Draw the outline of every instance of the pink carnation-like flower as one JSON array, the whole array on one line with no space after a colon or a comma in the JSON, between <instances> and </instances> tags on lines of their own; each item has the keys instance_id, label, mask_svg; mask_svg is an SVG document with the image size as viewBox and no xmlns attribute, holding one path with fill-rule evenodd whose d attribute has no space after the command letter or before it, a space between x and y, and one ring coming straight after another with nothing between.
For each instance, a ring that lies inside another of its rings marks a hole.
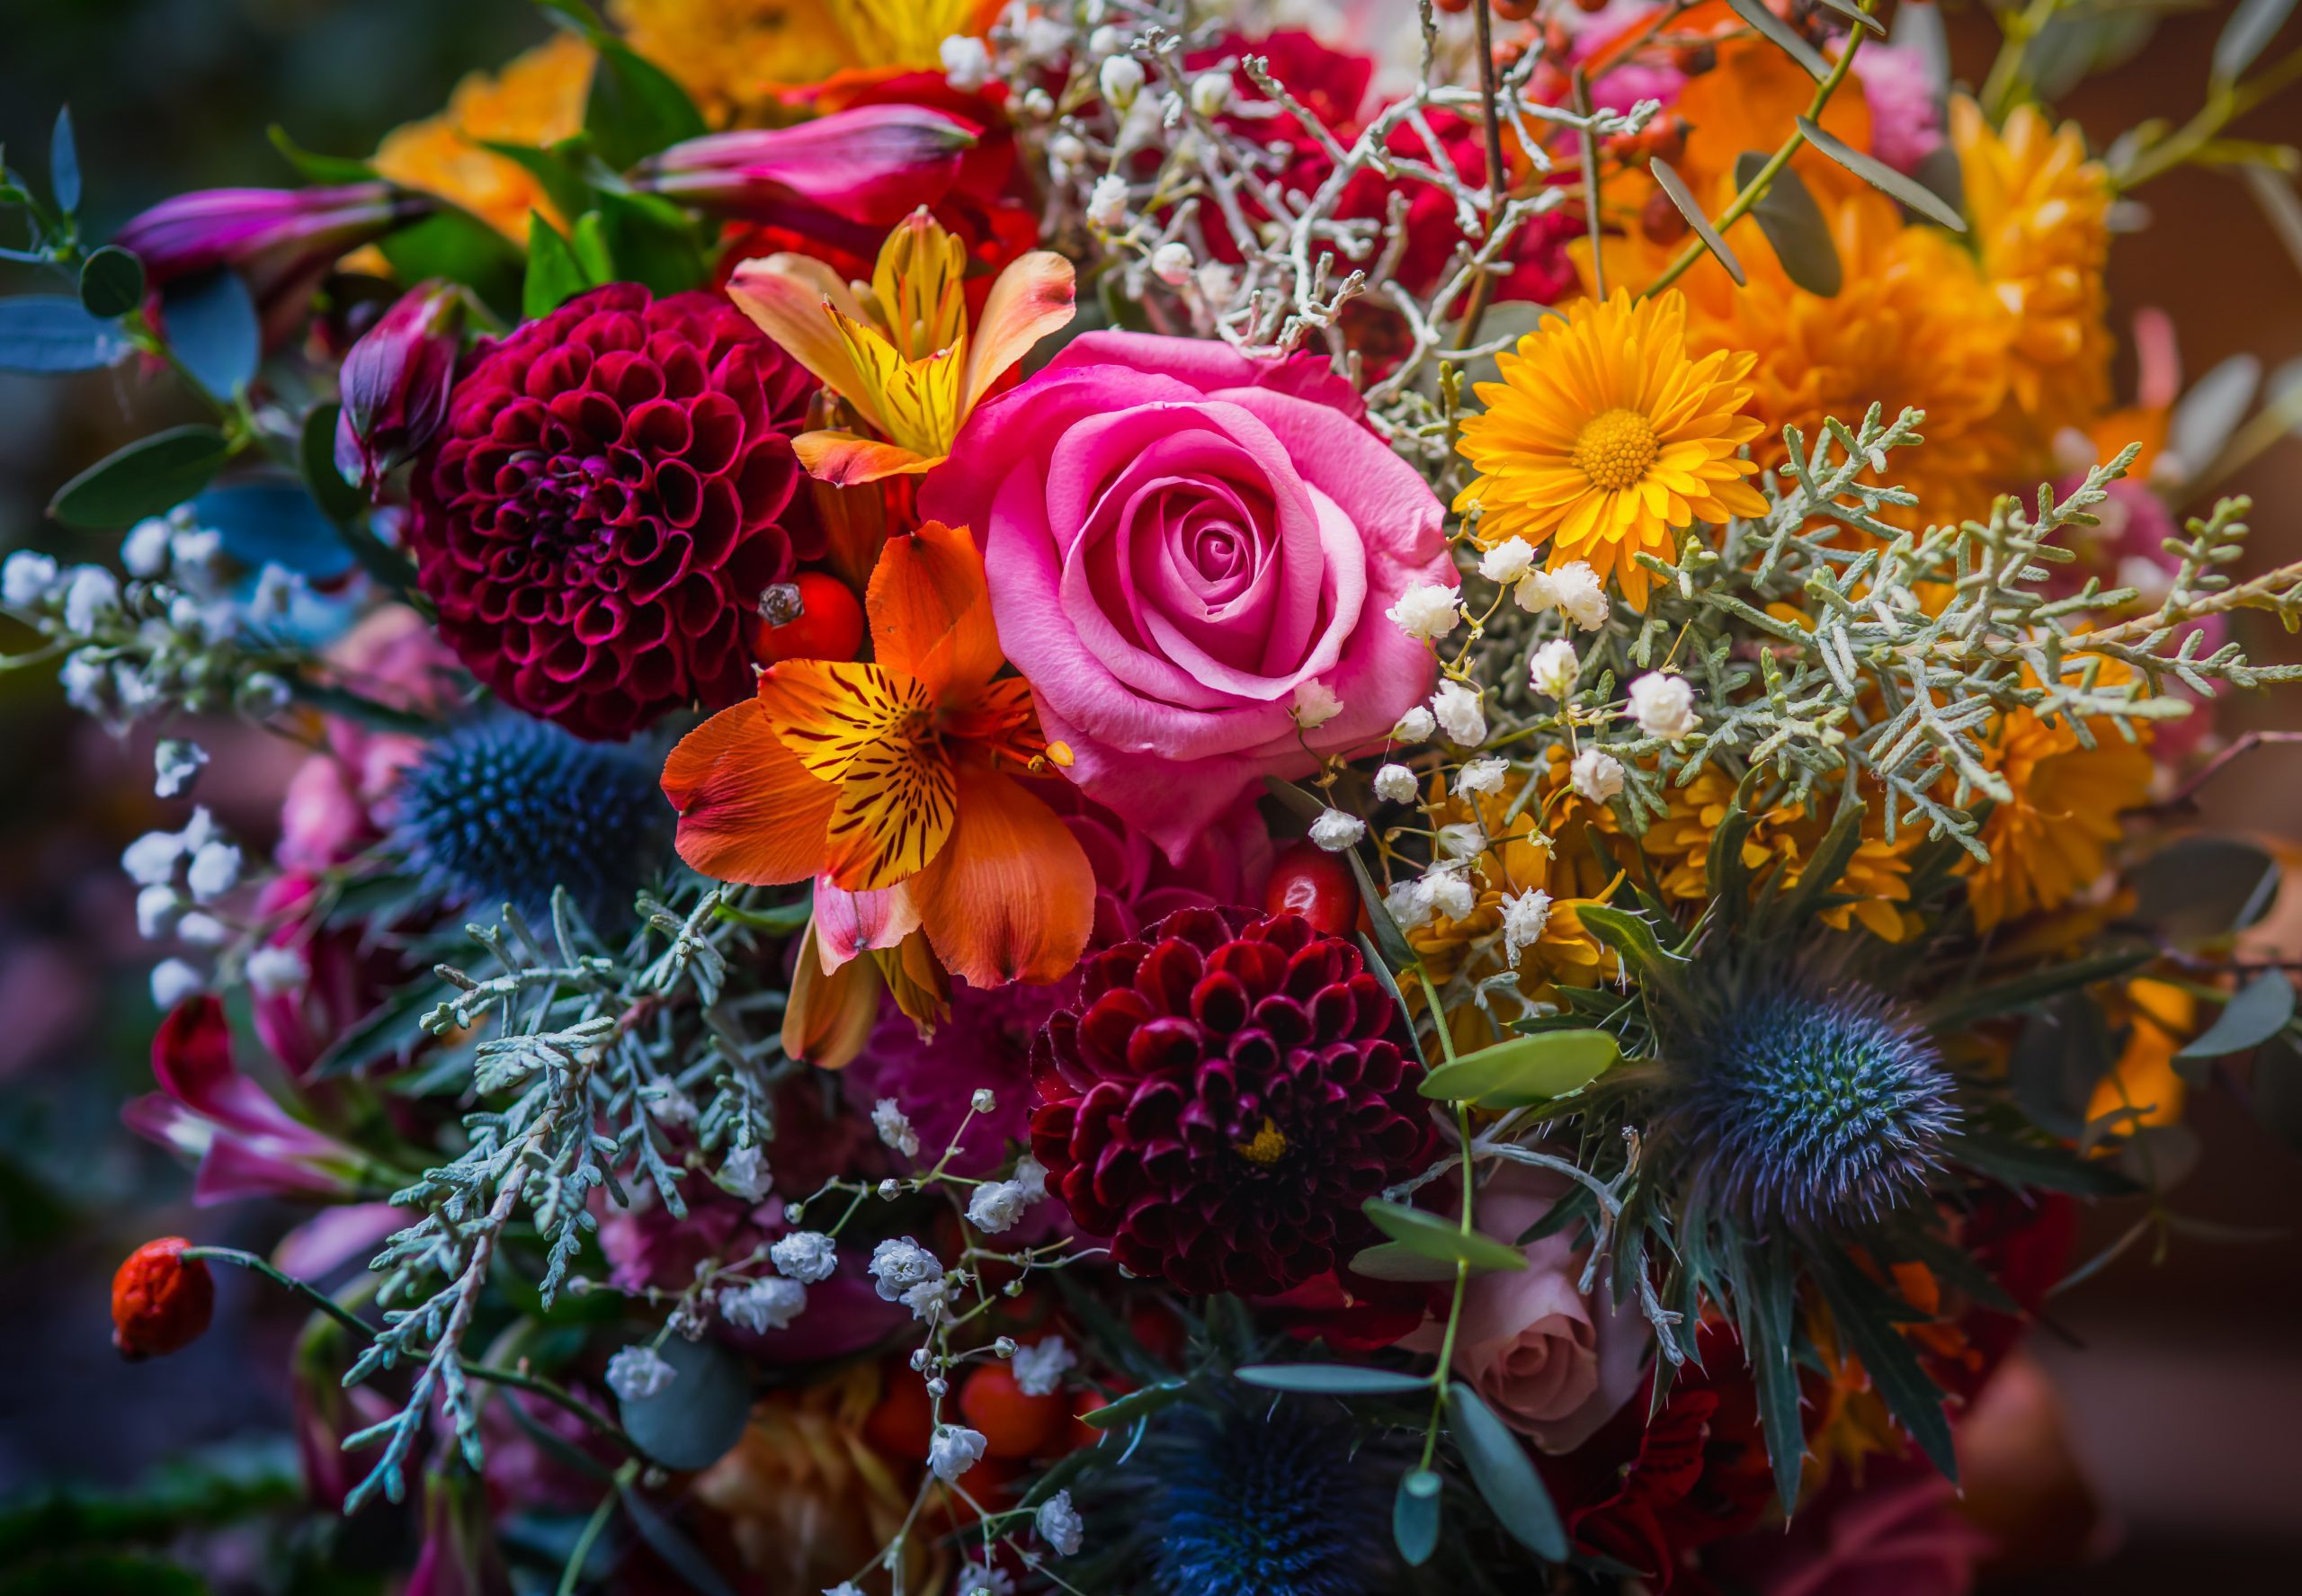
<instances>
[{"instance_id":1,"label":"pink carnation-like flower","mask_svg":"<svg viewBox=\"0 0 2302 1596\"><path fill-rule=\"evenodd\" d=\"M813 379L730 305L701 292L654 299L642 286L619 282L585 294L482 352L458 381L442 438L415 472L409 539L423 590L438 604L440 630L469 668L510 704L593 739L624 738L677 704L732 704L752 687L743 628L762 593L792 570L796 544L818 541L790 440L803 425Z\"/></svg>"},{"instance_id":2,"label":"pink carnation-like flower","mask_svg":"<svg viewBox=\"0 0 2302 1596\"><path fill-rule=\"evenodd\" d=\"M1900 172L1912 174L1944 142L1942 107L1926 60L1916 49L1872 42L1855 56L1854 75L1860 83L1872 124L1871 154Z\"/></svg>"},{"instance_id":3,"label":"pink carnation-like flower","mask_svg":"<svg viewBox=\"0 0 2302 1596\"><path fill-rule=\"evenodd\" d=\"M1260 776L1303 774L1321 754L1376 742L1430 690L1434 660L1384 613L1413 584L1456 583L1441 529L1441 506L1417 473L1362 424L1356 394L1316 361L1255 362L1215 342L1106 332L1081 337L1022 387L978 410L921 491L922 515L971 528L985 551L994 612L1003 650L1031 683L1047 736L1071 746L1078 785L1174 857ZM1311 731L1298 728L1295 691L1314 682L1341 701L1342 710Z\"/></svg>"}]
</instances>

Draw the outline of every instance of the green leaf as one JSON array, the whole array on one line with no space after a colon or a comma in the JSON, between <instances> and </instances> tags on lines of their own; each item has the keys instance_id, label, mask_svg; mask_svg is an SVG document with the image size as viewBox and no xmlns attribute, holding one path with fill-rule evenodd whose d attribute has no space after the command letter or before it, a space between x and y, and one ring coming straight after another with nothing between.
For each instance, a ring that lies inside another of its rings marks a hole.
<instances>
[{"instance_id":1,"label":"green leaf","mask_svg":"<svg viewBox=\"0 0 2302 1596\"><path fill-rule=\"evenodd\" d=\"M374 181L378 175L371 163L365 158L330 156L309 151L299 146L281 124L270 124L266 136L275 149L291 166L310 182L326 184L341 184Z\"/></svg>"},{"instance_id":2,"label":"green leaf","mask_svg":"<svg viewBox=\"0 0 2302 1596\"><path fill-rule=\"evenodd\" d=\"M1664 950L1657 938L1653 925L1646 919L1623 910L1595 904L1580 906L1577 915L1583 924L1619 955L1637 978L1667 988L1676 985L1678 959Z\"/></svg>"},{"instance_id":3,"label":"green leaf","mask_svg":"<svg viewBox=\"0 0 2302 1596\"><path fill-rule=\"evenodd\" d=\"M530 212L528 257L521 305L524 318L534 321L549 314L568 299L593 286L566 239L540 213Z\"/></svg>"},{"instance_id":4,"label":"green leaf","mask_svg":"<svg viewBox=\"0 0 2302 1596\"><path fill-rule=\"evenodd\" d=\"M45 1560L0 1574L0 1596L204 1596L210 1587L194 1574L169 1565L138 1556L99 1553L90 1553Z\"/></svg>"},{"instance_id":5,"label":"green leaf","mask_svg":"<svg viewBox=\"0 0 2302 1596\"><path fill-rule=\"evenodd\" d=\"M1101 1407L1078 1415L1079 1422L1100 1431L1120 1428L1175 1403L1186 1388L1183 1381L1165 1381L1145 1386L1110 1402Z\"/></svg>"},{"instance_id":6,"label":"green leaf","mask_svg":"<svg viewBox=\"0 0 2302 1596\"><path fill-rule=\"evenodd\" d=\"M0 371L40 375L57 374L99 369L115 364L132 351L130 341L111 322L92 315L79 299L58 294L0 298Z\"/></svg>"},{"instance_id":7,"label":"green leaf","mask_svg":"<svg viewBox=\"0 0 2302 1596\"><path fill-rule=\"evenodd\" d=\"M1419 959L1390 914L1361 854L1355 848L1347 852L1363 906L1369 918L1373 939L1384 964L1394 971L1414 968Z\"/></svg>"},{"instance_id":8,"label":"green leaf","mask_svg":"<svg viewBox=\"0 0 2302 1596\"><path fill-rule=\"evenodd\" d=\"M1307 821L1314 821L1325 812L1327 807L1323 800L1294 783L1271 776L1266 776L1263 780L1266 791L1298 817Z\"/></svg>"},{"instance_id":9,"label":"green leaf","mask_svg":"<svg viewBox=\"0 0 2302 1596\"><path fill-rule=\"evenodd\" d=\"M1385 1242L1362 1249L1352 1258L1348 1266L1352 1271L1369 1279L1390 1281L1432 1283L1451 1279L1457 1270L1451 1262L1435 1259L1395 1242Z\"/></svg>"},{"instance_id":10,"label":"green leaf","mask_svg":"<svg viewBox=\"0 0 2302 1596\"><path fill-rule=\"evenodd\" d=\"M1557 1564L1567 1557L1567 1541L1562 1523L1521 1442L1468 1386L1458 1381L1449 1388L1449 1428L1462 1452L1474 1483L1506 1532L1539 1557Z\"/></svg>"},{"instance_id":11,"label":"green leaf","mask_svg":"<svg viewBox=\"0 0 2302 1596\"><path fill-rule=\"evenodd\" d=\"M1977 1021L2025 1009L2053 996L2120 976L2155 959L2155 950L2141 949L2109 953L2048 967L1991 985L1955 991L1937 1002L1923 1016L1929 1028L1941 1031L1963 1030Z\"/></svg>"},{"instance_id":12,"label":"green leaf","mask_svg":"<svg viewBox=\"0 0 2302 1596\"><path fill-rule=\"evenodd\" d=\"M675 1371L674 1378L651 1396L619 1400L620 1422L651 1459L674 1470L691 1471L709 1467L736 1445L747 1423L753 1396L748 1365L735 1352L713 1340L692 1342L670 1335L656 1351Z\"/></svg>"},{"instance_id":13,"label":"green leaf","mask_svg":"<svg viewBox=\"0 0 2302 1596\"><path fill-rule=\"evenodd\" d=\"M254 300L246 284L235 271L220 268L166 285L161 291L163 327L169 349L190 374L211 395L228 399L254 377L262 356L261 327Z\"/></svg>"},{"instance_id":14,"label":"green leaf","mask_svg":"<svg viewBox=\"0 0 2302 1596\"><path fill-rule=\"evenodd\" d=\"M386 1058L405 1059L424 1038L420 1018L437 1000L437 982L421 978L398 989L356 1023L338 1033L307 1073L309 1079L330 1079L352 1074L363 1066Z\"/></svg>"},{"instance_id":15,"label":"green leaf","mask_svg":"<svg viewBox=\"0 0 2302 1596\"><path fill-rule=\"evenodd\" d=\"M2129 872L2126 881L2137 896L2131 920L2152 930L2162 939L2186 946L2212 941L2254 923L2268 910L2280 885L2280 870L2274 858L2255 844L2228 836L2198 835L2182 838L2157 851Z\"/></svg>"},{"instance_id":16,"label":"green leaf","mask_svg":"<svg viewBox=\"0 0 2302 1596\"><path fill-rule=\"evenodd\" d=\"M597 210L602 237L614 263L616 279L641 282L656 294L666 295L698 288L707 280L707 268L691 224L679 208L656 196L601 194Z\"/></svg>"},{"instance_id":17,"label":"green leaf","mask_svg":"<svg viewBox=\"0 0 2302 1596\"><path fill-rule=\"evenodd\" d=\"M555 150L497 140L477 140L480 147L520 165L534 178L553 204L564 216L576 216L591 208L593 190Z\"/></svg>"},{"instance_id":18,"label":"green leaf","mask_svg":"<svg viewBox=\"0 0 2302 1596\"><path fill-rule=\"evenodd\" d=\"M2010 1056L2008 1071L2014 1101L2033 1123L2055 1137L2074 1139L2083 1131L2087 1106L2096 1085L2111 1063L2110 1039L2100 1009L2082 994L2069 995L2026 1019Z\"/></svg>"},{"instance_id":19,"label":"green leaf","mask_svg":"<svg viewBox=\"0 0 2302 1596\"><path fill-rule=\"evenodd\" d=\"M58 210L68 217L77 211L81 201L83 184L69 105L60 106L53 127L49 152L50 188Z\"/></svg>"},{"instance_id":20,"label":"green leaf","mask_svg":"<svg viewBox=\"0 0 2302 1596\"><path fill-rule=\"evenodd\" d=\"M2198 1059L2219 1057L2255 1048L2283 1030L2294 1017L2296 1001L2293 982L2285 972L2271 968L2262 972L2230 999L2213 1025L2175 1055L2180 1059Z\"/></svg>"},{"instance_id":21,"label":"green leaf","mask_svg":"<svg viewBox=\"0 0 2302 1596\"><path fill-rule=\"evenodd\" d=\"M1393 1520L1394 1540L1404 1561L1411 1567L1423 1566L1435 1552L1441 1527L1442 1482L1436 1473L1418 1467L1404 1475L1395 1499Z\"/></svg>"},{"instance_id":22,"label":"green leaf","mask_svg":"<svg viewBox=\"0 0 2302 1596\"><path fill-rule=\"evenodd\" d=\"M1896 1314L1882 1292L1842 1253L1825 1247L1817 1249L1810 1262L1840 1332L1860 1360L1887 1409L1947 1479L1958 1481L1957 1460L1941 1389L1926 1375L1911 1346L1896 1327Z\"/></svg>"},{"instance_id":23,"label":"green leaf","mask_svg":"<svg viewBox=\"0 0 2302 1596\"><path fill-rule=\"evenodd\" d=\"M2289 1150L2302 1154L2302 1056L2289 1038L2280 1036L2259 1050L2253 1060L2251 1108L2258 1122Z\"/></svg>"},{"instance_id":24,"label":"green leaf","mask_svg":"<svg viewBox=\"0 0 2302 1596\"><path fill-rule=\"evenodd\" d=\"M437 277L466 285L490 308L508 316L520 308L525 263L522 251L490 225L463 210L445 207L380 239L379 246L400 281L409 284Z\"/></svg>"},{"instance_id":25,"label":"green leaf","mask_svg":"<svg viewBox=\"0 0 2302 1596\"><path fill-rule=\"evenodd\" d=\"M663 71L636 53L603 25L592 7L576 0L538 0L589 40L597 53L584 127L602 158L614 167L626 168L674 143L706 133L708 125L683 89Z\"/></svg>"},{"instance_id":26,"label":"green leaf","mask_svg":"<svg viewBox=\"0 0 2302 1596\"><path fill-rule=\"evenodd\" d=\"M1758 1393L1762 1422L1778 1497L1786 1516L1795 1508L1799 1495L1805 1448L1798 1371L1793 1359L1795 1280L1791 1262L1780 1244L1753 1247L1748 1254L1743 1290L1736 1294L1738 1325Z\"/></svg>"},{"instance_id":27,"label":"green leaf","mask_svg":"<svg viewBox=\"0 0 2302 1596\"><path fill-rule=\"evenodd\" d=\"M1378 1199L1370 1199L1362 1207L1369 1218L1383 1233L1408 1251L1433 1260L1465 1264L1477 1271L1522 1271L1529 1266L1522 1252L1474 1230L1465 1234L1458 1224L1428 1212Z\"/></svg>"},{"instance_id":28,"label":"green leaf","mask_svg":"<svg viewBox=\"0 0 2302 1596\"><path fill-rule=\"evenodd\" d=\"M1423 1097L1445 1101L1471 1101L1488 1109L1519 1108L1548 1101L1577 1091L1611 1067L1619 1057L1619 1045L1614 1036L1600 1030L1550 1031L1506 1039L1428 1072L1418 1088Z\"/></svg>"},{"instance_id":29,"label":"green leaf","mask_svg":"<svg viewBox=\"0 0 2302 1596\"><path fill-rule=\"evenodd\" d=\"M2296 0L2241 0L2217 38L2212 55L2212 76L2217 83L2227 85L2239 79L2273 40L2294 10Z\"/></svg>"},{"instance_id":30,"label":"green leaf","mask_svg":"<svg viewBox=\"0 0 2302 1596\"><path fill-rule=\"evenodd\" d=\"M1389 965L1367 932L1356 932L1353 937L1360 947L1367 967L1383 986L1396 1006L1402 1025L1412 1030L1412 1021L1400 986Z\"/></svg>"},{"instance_id":31,"label":"green leaf","mask_svg":"<svg viewBox=\"0 0 2302 1596\"><path fill-rule=\"evenodd\" d=\"M1738 288L1746 283L1746 274L1738 258L1712 227L1700 201L1692 194L1673 167L1659 156L1650 157L1650 171L1660 187L1711 254L1715 256Z\"/></svg>"},{"instance_id":32,"label":"green leaf","mask_svg":"<svg viewBox=\"0 0 2302 1596\"><path fill-rule=\"evenodd\" d=\"M1237 1379L1270 1390L1342 1395L1390 1394L1427 1388L1431 1382L1424 1378L1385 1369L1338 1363L1251 1364L1234 1370Z\"/></svg>"},{"instance_id":33,"label":"green leaf","mask_svg":"<svg viewBox=\"0 0 2302 1596\"><path fill-rule=\"evenodd\" d=\"M1793 284L1820 297L1834 297L1842 286L1842 269L1826 219L1796 170L1787 165L1771 180L1764 194L1755 203L1751 213ZM1738 188L1752 181L1771 157L1757 152L1746 152L1736 157L1735 176Z\"/></svg>"},{"instance_id":34,"label":"green leaf","mask_svg":"<svg viewBox=\"0 0 2302 1596\"><path fill-rule=\"evenodd\" d=\"M1855 23L1882 39L1887 37L1887 26L1876 17L1862 9L1852 0L1822 0L1822 3Z\"/></svg>"},{"instance_id":35,"label":"green leaf","mask_svg":"<svg viewBox=\"0 0 2302 1596\"><path fill-rule=\"evenodd\" d=\"M658 1512L643 1496L628 1485L619 1484L618 1492L622 1507L640 1538L694 1596L734 1596L734 1591L698 1547L686 1535Z\"/></svg>"},{"instance_id":36,"label":"green leaf","mask_svg":"<svg viewBox=\"0 0 2302 1596\"><path fill-rule=\"evenodd\" d=\"M80 473L60 487L48 507L50 514L63 524L85 530L121 529L147 516L163 513L198 494L230 458L230 447L223 433L214 427L193 424L166 430L131 443Z\"/></svg>"},{"instance_id":37,"label":"green leaf","mask_svg":"<svg viewBox=\"0 0 2302 1596\"><path fill-rule=\"evenodd\" d=\"M1965 218L1931 191L1871 156L1851 147L1809 118L1802 115L1797 119L1797 126L1807 140L1827 157L1910 210L1950 230L1963 234L1968 229ZM1742 4L1755 4L1755 0L1741 0Z\"/></svg>"},{"instance_id":38,"label":"green leaf","mask_svg":"<svg viewBox=\"0 0 2302 1596\"><path fill-rule=\"evenodd\" d=\"M141 262L133 253L115 245L105 245L91 253L82 266L78 286L81 303L91 316L107 319L116 318L141 308L147 281Z\"/></svg>"},{"instance_id":39,"label":"green leaf","mask_svg":"<svg viewBox=\"0 0 2302 1596\"><path fill-rule=\"evenodd\" d=\"M2136 1183L2110 1166L2083 1159L2060 1147L2048 1147L1978 1133L1969 1133L1950 1138L1945 1150L1954 1161L2014 1190L2039 1189L2087 1196L2125 1196L2138 1190Z\"/></svg>"},{"instance_id":40,"label":"green leaf","mask_svg":"<svg viewBox=\"0 0 2302 1596\"><path fill-rule=\"evenodd\" d=\"M1731 6L1745 22L1789 56L1819 84L1828 76L1829 66L1807 40L1765 6L1762 0L1728 0Z\"/></svg>"},{"instance_id":41,"label":"green leaf","mask_svg":"<svg viewBox=\"0 0 2302 1596\"><path fill-rule=\"evenodd\" d=\"M345 479L335 462L335 444L343 406L338 402L330 401L316 406L308 413L299 440L299 463L315 501L327 516L340 525L356 519L367 503L358 489Z\"/></svg>"}]
</instances>

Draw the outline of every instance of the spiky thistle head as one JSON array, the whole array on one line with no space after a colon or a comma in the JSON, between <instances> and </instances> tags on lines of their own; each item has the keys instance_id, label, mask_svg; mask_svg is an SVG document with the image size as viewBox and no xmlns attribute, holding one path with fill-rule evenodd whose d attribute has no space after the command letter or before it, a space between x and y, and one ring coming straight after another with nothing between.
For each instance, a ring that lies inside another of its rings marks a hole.
<instances>
[{"instance_id":1,"label":"spiky thistle head","mask_svg":"<svg viewBox=\"0 0 2302 1596\"><path fill-rule=\"evenodd\" d=\"M1859 1221L1891 1210L1923 1186L1957 1119L1951 1081L1928 1034L1900 1019L1878 993L1850 984L1824 994L1780 985L1720 1005L1709 1021L1682 1039L1671 1124L1675 1138L1692 1155L1695 1185L1753 1223Z\"/></svg>"},{"instance_id":2,"label":"spiky thistle head","mask_svg":"<svg viewBox=\"0 0 2302 1596\"><path fill-rule=\"evenodd\" d=\"M1387 1481L1359 1449L1362 1438L1347 1418L1328 1404L1297 1397L1271 1404L1177 1411L1146 1450L1146 1523L1158 1596L1365 1596L1396 1588L1396 1561L1391 1551Z\"/></svg>"},{"instance_id":3,"label":"spiky thistle head","mask_svg":"<svg viewBox=\"0 0 2302 1596\"><path fill-rule=\"evenodd\" d=\"M627 922L635 893L665 861L671 812L657 786L658 761L651 745L587 743L558 727L506 710L478 718L442 735L402 775L395 792L397 840L411 866L441 897L488 913L505 902L537 922L549 915L552 888L564 886L584 915L603 929Z\"/></svg>"}]
</instances>

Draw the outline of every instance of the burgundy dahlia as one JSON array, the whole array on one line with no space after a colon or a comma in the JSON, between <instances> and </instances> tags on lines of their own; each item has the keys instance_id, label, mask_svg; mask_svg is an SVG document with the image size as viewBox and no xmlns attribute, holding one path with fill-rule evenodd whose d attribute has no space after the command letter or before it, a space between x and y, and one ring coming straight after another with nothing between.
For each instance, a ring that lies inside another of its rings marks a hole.
<instances>
[{"instance_id":1,"label":"burgundy dahlia","mask_svg":"<svg viewBox=\"0 0 2302 1596\"><path fill-rule=\"evenodd\" d=\"M476 675L512 705L593 739L623 738L676 705L727 706L752 689L744 629L759 597L819 540L790 438L802 428L814 379L727 302L700 292L654 299L642 286L618 282L589 292L481 352L465 367L432 456L415 470L409 539L423 590L438 605L441 633Z\"/></svg>"},{"instance_id":2,"label":"burgundy dahlia","mask_svg":"<svg viewBox=\"0 0 2302 1596\"><path fill-rule=\"evenodd\" d=\"M1415 1088L1422 1074L1394 1003L1350 941L1317 933L1298 915L1258 916L1246 910L1183 909L1084 963L1077 1005L1056 1013L1033 1042L1033 1072L1040 1103L1031 1121L1033 1150L1079 1226L1111 1239L1116 1259L1137 1274L1163 1276L1185 1291L1277 1294L1328 1271L1378 1237L1361 1211L1363 1201L1426 1164L1435 1140Z\"/></svg>"}]
</instances>

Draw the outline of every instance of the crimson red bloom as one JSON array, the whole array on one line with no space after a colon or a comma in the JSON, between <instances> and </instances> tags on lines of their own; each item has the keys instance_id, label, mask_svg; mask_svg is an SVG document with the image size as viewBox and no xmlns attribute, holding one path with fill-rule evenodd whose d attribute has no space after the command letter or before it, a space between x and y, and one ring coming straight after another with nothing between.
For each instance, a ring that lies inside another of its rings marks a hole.
<instances>
[{"instance_id":1,"label":"crimson red bloom","mask_svg":"<svg viewBox=\"0 0 2302 1596\"><path fill-rule=\"evenodd\" d=\"M214 1300L213 1279L205 1262L181 1256L192 1244L185 1237L172 1236L152 1240L137 1248L116 1271L111 1294L115 1347L130 1360L165 1355L180 1350L204 1333L211 1322Z\"/></svg>"},{"instance_id":2,"label":"crimson red bloom","mask_svg":"<svg viewBox=\"0 0 2302 1596\"><path fill-rule=\"evenodd\" d=\"M1280 1293L1332 1269L1377 1236L1360 1205L1428 1163L1434 1137L1415 1089L1423 1073L1393 1001L1350 941L1316 933L1299 915L1259 916L1246 910L1183 909L1084 963L1077 1007L1056 1013L1033 1041L1033 1077L1041 1101L1031 1124L1034 1152L1079 1226L1111 1239L1116 1259L1137 1274L1163 1276L1188 1292Z\"/></svg>"},{"instance_id":3,"label":"crimson red bloom","mask_svg":"<svg viewBox=\"0 0 2302 1596\"><path fill-rule=\"evenodd\" d=\"M480 352L458 380L441 441L415 473L409 539L423 590L438 605L440 631L471 671L512 705L595 740L626 737L675 705L731 705L752 689L745 629L759 597L821 542L790 441L803 427L814 379L723 299L699 292L656 299L640 285L619 282L589 292Z\"/></svg>"}]
</instances>

